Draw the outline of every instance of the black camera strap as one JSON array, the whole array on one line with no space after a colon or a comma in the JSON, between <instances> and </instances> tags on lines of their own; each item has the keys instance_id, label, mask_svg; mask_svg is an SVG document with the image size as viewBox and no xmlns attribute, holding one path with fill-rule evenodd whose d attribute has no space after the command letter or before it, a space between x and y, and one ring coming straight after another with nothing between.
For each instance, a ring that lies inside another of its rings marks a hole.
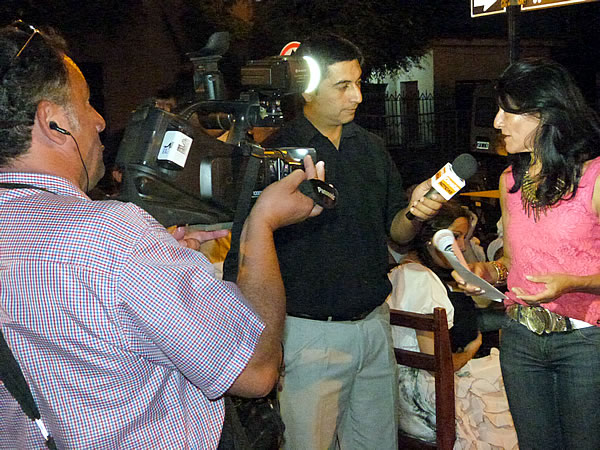
<instances>
[{"instance_id":1,"label":"black camera strap","mask_svg":"<svg viewBox=\"0 0 600 450\"><path fill-rule=\"evenodd\" d=\"M44 437L46 446L50 449L56 450L57 448L53 439L47 432L41 420L41 415L19 365L5 339L0 329L0 379L8 391L15 399L25 414L36 423Z\"/></svg>"},{"instance_id":2,"label":"black camera strap","mask_svg":"<svg viewBox=\"0 0 600 450\"><path fill-rule=\"evenodd\" d=\"M41 416L30 389L20 367L7 343L0 328L0 379L8 391L18 403L24 413L39 427L41 432L44 437L46 446L50 449L54 450L58 449L53 439L46 429L41 419ZM33 189L55 194L55 193L45 188L25 183L9 183L1 182L0 188L11 189Z\"/></svg>"},{"instance_id":3,"label":"black camera strap","mask_svg":"<svg viewBox=\"0 0 600 450\"><path fill-rule=\"evenodd\" d=\"M252 197L261 163L261 159L250 156L244 175L243 183L237 204L232 227L232 233L230 249L224 262L223 269L223 278L228 281L236 281L238 272L239 256L239 251L241 234L244 223L249 213Z\"/></svg>"},{"instance_id":4,"label":"black camera strap","mask_svg":"<svg viewBox=\"0 0 600 450\"><path fill-rule=\"evenodd\" d=\"M38 186L26 183L16 183L4 182L0 182L0 188L13 189L33 189L42 191L54 194L56 195L56 193L47 189L43 187Z\"/></svg>"}]
</instances>

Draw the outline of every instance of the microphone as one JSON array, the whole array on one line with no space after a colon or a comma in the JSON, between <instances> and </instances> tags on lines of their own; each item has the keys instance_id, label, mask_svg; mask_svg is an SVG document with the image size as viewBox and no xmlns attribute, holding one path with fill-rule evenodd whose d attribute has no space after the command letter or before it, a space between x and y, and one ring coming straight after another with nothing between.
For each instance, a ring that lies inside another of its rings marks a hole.
<instances>
[{"instance_id":1,"label":"microphone","mask_svg":"<svg viewBox=\"0 0 600 450\"><path fill-rule=\"evenodd\" d=\"M454 196L457 192L465 186L465 180L474 175L477 170L477 162L473 156L467 153L463 153L456 157L452 164L448 163L444 166L431 178L432 186L430 190L426 193L425 198L431 198L436 192L447 200ZM409 210L406 214L407 219L412 220L416 218Z\"/></svg>"},{"instance_id":2,"label":"microphone","mask_svg":"<svg viewBox=\"0 0 600 450\"><path fill-rule=\"evenodd\" d=\"M432 240L433 245L440 251L443 252L452 251L452 246L455 241L454 235L452 231L448 229L443 229L436 232L433 237Z\"/></svg>"},{"instance_id":3,"label":"microphone","mask_svg":"<svg viewBox=\"0 0 600 450\"><path fill-rule=\"evenodd\" d=\"M432 239L432 244L441 252L446 256L446 258L454 256L458 261L461 264L468 269L468 264L464 257L464 256L455 239L454 234L450 229L442 229L435 233Z\"/></svg>"},{"instance_id":4,"label":"microphone","mask_svg":"<svg viewBox=\"0 0 600 450\"><path fill-rule=\"evenodd\" d=\"M493 300L500 301L506 298L506 295L478 276L471 271L457 242L452 231L447 229L443 229L436 232L432 238L432 242L436 249L440 251L452 267L466 283L475 285L480 288L483 292L477 295Z\"/></svg>"}]
</instances>

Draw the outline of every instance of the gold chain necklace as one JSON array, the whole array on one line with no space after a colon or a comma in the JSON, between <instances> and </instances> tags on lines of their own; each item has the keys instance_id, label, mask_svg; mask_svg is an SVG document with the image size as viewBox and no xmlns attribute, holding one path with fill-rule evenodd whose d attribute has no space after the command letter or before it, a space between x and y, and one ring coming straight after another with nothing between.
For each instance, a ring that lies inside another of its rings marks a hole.
<instances>
[{"instance_id":1,"label":"gold chain necklace","mask_svg":"<svg viewBox=\"0 0 600 450\"><path fill-rule=\"evenodd\" d=\"M557 184L554 188L555 192L548 205L541 205L541 204L537 196L537 183L530 175L527 169L523 177L521 189L521 199L523 208L529 218L532 214L535 222L539 220L542 212L546 214L547 209L557 201L561 197L563 188L565 184L562 179L557 179Z\"/></svg>"}]
</instances>

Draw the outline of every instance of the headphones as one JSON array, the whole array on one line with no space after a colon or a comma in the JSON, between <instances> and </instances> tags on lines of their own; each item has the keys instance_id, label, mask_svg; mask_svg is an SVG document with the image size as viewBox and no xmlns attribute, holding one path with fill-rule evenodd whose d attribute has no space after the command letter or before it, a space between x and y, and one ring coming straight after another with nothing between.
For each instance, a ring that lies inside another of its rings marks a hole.
<instances>
[{"instance_id":1,"label":"headphones","mask_svg":"<svg viewBox=\"0 0 600 450\"><path fill-rule=\"evenodd\" d=\"M49 127L50 129L55 130L62 134L67 135L71 135L71 133L67 130L63 128L60 127L56 122L52 121L50 122L49 123Z\"/></svg>"}]
</instances>

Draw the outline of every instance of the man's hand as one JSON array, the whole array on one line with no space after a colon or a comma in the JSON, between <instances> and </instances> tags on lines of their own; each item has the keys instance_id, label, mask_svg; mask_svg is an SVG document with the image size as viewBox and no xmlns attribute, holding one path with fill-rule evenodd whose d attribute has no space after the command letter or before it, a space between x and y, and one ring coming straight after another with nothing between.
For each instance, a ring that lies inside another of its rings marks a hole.
<instances>
[{"instance_id":1,"label":"man's hand","mask_svg":"<svg viewBox=\"0 0 600 450\"><path fill-rule=\"evenodd\" d=\"M295 170L288 176L266 187L259 197L251 212L254 217L260 217L273 231L284 226L300 222L309 217L313 217L321 213L324 208L315 204L313 200L298 191L298 187L304 179L317 178L324 181L325 174L324 163L320 162L315 166L310 156L305 156L304 161L305 170Z\"/></svg>"},{"instance_id":2,"label":"man's hand","mask_svg":"<svg viewBox=\"0 0 600 450\"><path fill-rule=\"evenodd\" d=\"M435 216L443 204L446 200L438 193L433 194L430 199L424 196L428 193L432 186L431 179L428 179L421 183L413 190L410 201L410 207L409 211L420 221L426 221Z\"/></svg>"},{"instance_id":3,"label":"man's hand","mask_svg":"<svg viewBox=\"0 0 600 450\"><path fill-rule=\"evenodd\" d=\"M181 246L190 248L194 250L199 250L201 245L206 242L228 236L229 232L227 229L211 231L200 231L202 230L190 231L187 227L182 226L178 227L170 227L168 230L178 242Z\"/></svg>"},{"instance_id":4,"label":"man's hand","mask_svg":"<svg viewBox=\"0 0 600 450\"><path fill-rule=\"evenodd\" d=\"M438 212L445 200L442 196L437 193L433 194L431 198L426 198L425 196L431 188L431 179L427 179L416 187L412 192L410 200L409 207L405 208L397 213L394 218L390 230L390 237L396 242L400 244L405 244L409 242L414 238L422 223L434 217ZM407 212L413 213L414 218L408 219Z\"/></svg>"}]
</instances>

